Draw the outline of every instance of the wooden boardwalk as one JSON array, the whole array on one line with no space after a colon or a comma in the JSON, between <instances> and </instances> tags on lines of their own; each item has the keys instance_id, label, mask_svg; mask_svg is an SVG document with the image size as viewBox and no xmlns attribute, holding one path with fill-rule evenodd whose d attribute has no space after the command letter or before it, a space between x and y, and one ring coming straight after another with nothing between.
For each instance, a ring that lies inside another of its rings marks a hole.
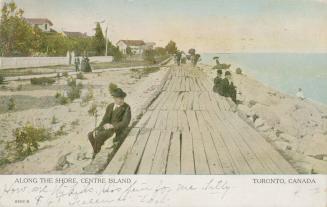
<instances>
[{"instance_id":1,"label":"wooden boardwalk","mask_svg":"<svg viewBox=\"0 0 327 207\"><path fill-rule=\"evenodd\" d=\"M168 79L163 88L161 93L150 106L139 122L131 131L104 171L103 174L293 174L298 173L264 138L232 111L226 99L212 92L212 83L202 71L186 66L171 68Z\"/></svg>"}]
</instances>

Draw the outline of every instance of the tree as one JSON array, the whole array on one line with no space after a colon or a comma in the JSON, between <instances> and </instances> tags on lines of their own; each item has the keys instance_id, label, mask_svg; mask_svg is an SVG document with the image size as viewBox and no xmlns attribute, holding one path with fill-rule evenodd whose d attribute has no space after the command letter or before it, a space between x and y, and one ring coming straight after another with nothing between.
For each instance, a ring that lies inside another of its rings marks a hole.
<instances>
[{"instance_id":1,"label":"tree","mask_svg":"<svg viewBox=\"0 0 327 207\"><path fill-rule=\"evenodd\" d=\"M133 55L132 49L128 46L126 49L126 54L131 56L132 55Z\"/></svg>"},{"instance_id":2,"label":"tree","mask_svg":"<svg viewBox=\"0 0 327 207\"><path fill-rule=\"evenodd\" d=\"M156 63L155 56L155 51L152 49L147 49L149 50L145 50L143 53L143 59L148 62L152 64L155 64Z\"/></svg>"},{"instance_id":3,"label":"tree","mask_svg":"<svg viewBox=\"0 0 327 207\"><path fill-rule=\"evenodd\" d=\"M159 56L163 56L167 54L167 52L165 48L161 47L156 47L154 50L156 55Z\"/></svg>"},{"instance_id":4,"label":"tree","mask_svg":"<svg viewBox=\"0 0 327 207\"><path fill-rule=\"evenodd\" d=\"M32 46L33 30L31 26L24 20L23 15L24 11L22 9L18 9L14 1L9 3L4 3L1 13L2 13L0 21L0 49L3 56L23 56L30 55Z\"/></svg>"},{"instance_id":5,"label":"tree","mask_svg":"<svg viewBox=\"0 0 327 207\"><path fill-rule=\"evenodd\" d=\"M93 46L96 53L96 55L103 55L105 51L106 46L106 42L104 37L99 21L96 25L95 32L95 36L93 38Z\"/></svg>"},{"instance_id":6,"label":"tree","mask_svg":"<svg viewBox=\"0 0 327 207\"><path fill-rule=\"evenodd\" d=\"M169 42L166 46L165 48L169 55L170 54L175 54L177 51L177 47L175 42L173 41L169 41Z\"/></svg>"},{"instance_id":7,"label":"tree","mask_svg":"<svg viewBox=\"0 0 327 207\"><path fill-rule=\"evenodd\" d=\"M188 53L192 56L194 56L196 51L194 48L190 48L192 49L189 49Z\"/></svg>"}]
</instances>

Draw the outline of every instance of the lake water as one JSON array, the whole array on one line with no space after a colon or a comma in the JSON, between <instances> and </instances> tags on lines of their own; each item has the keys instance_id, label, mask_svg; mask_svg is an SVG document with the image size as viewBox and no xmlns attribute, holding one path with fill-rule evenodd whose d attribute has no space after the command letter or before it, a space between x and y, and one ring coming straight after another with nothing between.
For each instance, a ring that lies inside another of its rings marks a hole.
<instances>
[{"instance_id":1,"label":"lake water","mask_svg":"<svg viewBox=\"0 0 327 207\"><path fill-rule=\"evenodd\" d=\"M215 61L212 57L219 56L220 63L234 63L231 68L241 67L243 71L269 86L291 95L295 95L299 87L303 89L305 97L322 103L327 104L327 53L304 54L294 53L215 53L206 53L201 55L202 63L213 65L215 65Z\"/></svg>"}]
</instances>

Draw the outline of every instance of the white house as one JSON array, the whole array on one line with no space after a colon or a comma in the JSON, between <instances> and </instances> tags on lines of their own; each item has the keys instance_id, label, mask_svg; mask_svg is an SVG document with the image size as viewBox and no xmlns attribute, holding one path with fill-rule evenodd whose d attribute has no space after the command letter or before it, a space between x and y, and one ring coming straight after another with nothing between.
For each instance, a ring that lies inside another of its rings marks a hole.
<instances>
[{"instance_id":1,"label":"white house","mask_svg":"<svg viewBox=\"0 0 327 207\"><path fill-rule=\"evenodd\" d=\"M116 44L121 52L124 54L128 53L126 51L128 47L130 48L133 54L142 54L145 44L146 43L142 40L119 40Z\"/></svg>"},{"instance_id":2,"label":"white house","mask_svg":"<svg viewBox=\"0 0 327 207\"><path fill-rule=\"evenodd\" d=\"M25 18L26 21L33 27L37 26L39 28L44 32L50 32L51 30L51 26L52 28L53 24L49 19L45 18Z\"/></svg>"}]
</instances>

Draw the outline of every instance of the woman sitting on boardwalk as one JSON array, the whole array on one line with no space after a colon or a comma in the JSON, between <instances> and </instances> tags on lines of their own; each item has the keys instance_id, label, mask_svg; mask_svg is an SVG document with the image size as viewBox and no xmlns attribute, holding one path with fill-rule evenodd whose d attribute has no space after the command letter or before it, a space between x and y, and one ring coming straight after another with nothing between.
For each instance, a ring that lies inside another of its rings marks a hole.
<instances>
[{"instance_id":1,"label":"woman sitting on boardwalk","mask_svg":"<svg viewBox=\"0 0 327 207\"><path fill-rule=\"evenodd\" d=\"M225 77L222 81L221 85L222 89L221 87L222 92L221 95L226 97L230 97L233 101L235 104L236 102L236 88L233 83L231 78L231 73L228 71L225 72Z\"/></svg>"},{"instance_id":2,"label":"woman sitting on boardwalk","mask_svg":"<svg viewBox=\"0 0 327 207\"><path fill-rule=\"evenodd\" d=\"M223 81L222 76L222 70L218 69L220 70L217 70L217 75L214 80L214 82L213 91L220 94L221 96L222 94L222 79Z\"/></svg>"}]
</instances>

